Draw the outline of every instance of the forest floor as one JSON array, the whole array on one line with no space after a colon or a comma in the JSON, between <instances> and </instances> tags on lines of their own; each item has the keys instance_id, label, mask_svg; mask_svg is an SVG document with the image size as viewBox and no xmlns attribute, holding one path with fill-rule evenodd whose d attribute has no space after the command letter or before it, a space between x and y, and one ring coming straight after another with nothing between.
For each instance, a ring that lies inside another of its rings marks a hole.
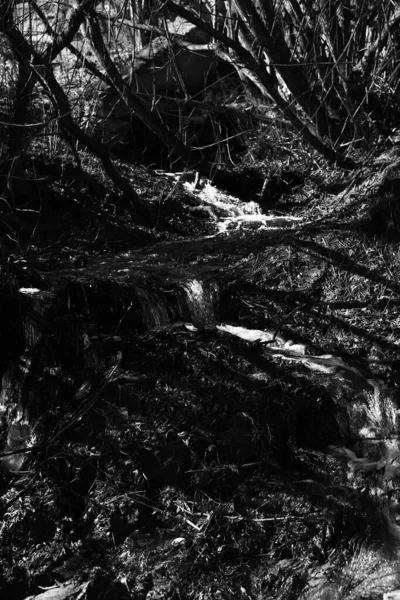
<instances>
[{"instance_id":1,"label":"forest floor","mask_svg":"<svg viewBox=\"0 0 400 600\"><path fill-rule=\"evenodd\" d=\"M397 552L399 541L385 525L385 513L398 502L397 454L400 320L400 220L398 172L384 169L396 160L396 151L390 148L354 174L298 158L288 167L276 169L262 190L256 171L246 165L231 177L240 194L236 213L219 202L204 200L205 181L196 186L144 168L121 163L121 169L151 210L142 216L124 197L113 192L93 161L86 160L90 179L79 179L71 166L37 160L26 168L39 178L46 172L46 196L39 192L40 206L22 205L18 220L2 215L2 299L3 372L27 355L32 365L22 387L33 435L21 471L1 474L0 597L6 599L41 598L144 599L377 599L400 586ZM120 258L128 253L134 269L173 268L177 273L210 271L220 290L213 323L197 328L181 320L158 327L135 329L127 317L129 305L118 313L121 281L116 284ZM270 331L307 348L307 356L336 356L367 381L379 382L380 397L355 383L327 377L301 363L268 353L268 345L237 337L215 327L222 321L250 331ZM24 304L15 304L18 288L53 291L55 278L59 279L55 302L30 353L10 341L17 328L27 328ZM268 228L264 219L241 218L250 202L260 202L261 214L299 218L292 227ZM377 468L356 470L345 449L373 463ZM382 482L383 458L391 451L392 476ZM102 310L87 293L96 287L100 264L105 264L96 298ZM360 430L377 443L367 451ZM348 419L362 413L366 417L355 426Z\"/></svg>"}]
</instances>

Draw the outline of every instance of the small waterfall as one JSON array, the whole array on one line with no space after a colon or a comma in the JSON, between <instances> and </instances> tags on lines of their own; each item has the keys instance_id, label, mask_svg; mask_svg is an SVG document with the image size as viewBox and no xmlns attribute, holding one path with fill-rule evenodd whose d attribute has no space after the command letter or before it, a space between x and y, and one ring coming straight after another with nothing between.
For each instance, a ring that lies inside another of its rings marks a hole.
<instances>
[{"instance_id":1,"label":"small waterfall","mask_svg":"<svg viewBox=\"0 0 400 600\"><path fill-rule=\"evenodd\" d=\"M136 307L145 329L155 329L179 321L190 322L196 327L209 327L215 324L219 306L219 287L214 280L204 281L196 278L188 279L183 279L168 288L164 286L156 291L142 287L133 287L137 307Z\"/></svg>"},{"instance_id":2,"label":"small waterfall","mask_svg":"<svg viewBox=\"0 0 400 600\"><path fill-rule=\"evenodd\" d=\"M208 182L203 185L202 189L197 189L193 183L187 181L183 184L193 196L194 195L204 202L205 206L211 210L213 209L222 215L216 222L216 228L219 233L223 233L243 228L246 229L276 229L291 228L305 223L301 217L265 214L262 211L258 203L254 201L244 202L235 197L223 192Z\"/></svg>"},{"instance_id":3,"label":"small waterfall","mask_svg":"<svg viewBox=\"0 0 400 600\"><path fill-rule=\"evenodd\" d=\"M219 307L219 287L216 281L211 280L205 283L197 279L193 279L186 282L183 286L186 296L186 303L190 322L197 327L209 327L215 324Z\"/></svg>"}]
</instances>

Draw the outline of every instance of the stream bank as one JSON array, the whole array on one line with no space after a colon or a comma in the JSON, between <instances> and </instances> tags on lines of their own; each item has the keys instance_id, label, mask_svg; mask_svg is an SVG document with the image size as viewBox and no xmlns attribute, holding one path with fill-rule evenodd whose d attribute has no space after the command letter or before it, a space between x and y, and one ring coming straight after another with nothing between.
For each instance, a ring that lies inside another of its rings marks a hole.
<instances>
[{"instance_id":1,"label":"stream bank","mask_svg":"<svg viewBox=\"0 0 400 600\"><path fill-rule=\"evenodd\" d=\"M216 205L209 201L201 200L201 236L147 241L146 247L99 254L46 258L40 253L9 265L13 276L3 281L2 307L9 317L2 324L8 354L3 363L2 395L3 415L10 424L29 425L31 435L19 468L3 475L2 492L1 584L4 598L25 598L59 582L59 597L72 597L77 573L87 597L140 598L218 597L227 598L341 598L378 598L396 588L397 518L397 342L399 325L396 244L367 239L361 218L363 200L353 199L346 222L333 223L334 210L323 224L302 210L273 218L218 192Z\"/></svg>"}]
</instances>

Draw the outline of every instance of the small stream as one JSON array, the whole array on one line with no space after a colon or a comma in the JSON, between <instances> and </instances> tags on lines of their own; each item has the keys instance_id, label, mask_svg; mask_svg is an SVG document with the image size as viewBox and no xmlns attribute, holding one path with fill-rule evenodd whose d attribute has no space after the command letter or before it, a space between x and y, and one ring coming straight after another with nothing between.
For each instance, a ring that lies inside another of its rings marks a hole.
<instances>
[{"instance_id":1,"label":"small stream","mask_svg":"<svg viewBox=\"0 0 400 600\"><path fill-rule=\"evenodd\" d=\"M208 184L198 191L190 183L185 183L193 194L201 195L207 207L219 209L224 215L215 222L215 234L196 239L164 243L136 251L92 259L85 269L65 264L52 271L48 269L42 273L45 284L44 288L21 287L19 291L25 313L24 336L25 349L18 361L3 376L0 404L2 412L8 419L8 435L1 463L3 470L15 472L23 468L25 453L36 442L31 435L34 426L24 405L27 395L26 385L30 372L29 358L36 344L46 335L46 320L58 315L75 314L95 324L107 323L114 336L127 327L135 331L157 330L175 323L184 323L189 328L206 329L244 340L257 347L268 360L284 362L296 368L309 370L310 377L326 378L333 391L340 410L345 406L347 418L342 436L358 440L357 449L327 444L327 451L348 465L349 475L362 472L377 474L372 492L381 510L393 548L400 548L400 505L387 503L387 491L394 477L400 476L400 448L397 439L389 439L397 429L398 409L383 383L365 375L362 368L345 362L342 358L329 353L316 355L309 352L305 343L291 340L284 332L246 327L241 324L231 289L227 282L228 266L212 259L213 253L222 251L236 236L245 237L248 231L262 236L296 232L306 225L301 218L281 215L263 214L256 202L244 203L217 190ZM251 376L262 380L265 375L261 369Z\"/></svg>"}]
</instances>

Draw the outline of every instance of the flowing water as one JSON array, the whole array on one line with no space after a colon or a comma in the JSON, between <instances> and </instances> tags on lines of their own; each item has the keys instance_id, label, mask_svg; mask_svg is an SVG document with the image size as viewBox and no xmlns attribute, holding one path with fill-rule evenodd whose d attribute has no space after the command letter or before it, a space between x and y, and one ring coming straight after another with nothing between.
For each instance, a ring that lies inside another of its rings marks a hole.
<instances>
[{"instance_id":1,"label":"flowing water","mask_svg":"<svg viewBox=\"0 0 400 600\"><path fill-rule=\"evenodd\" d=\"M62 296L70 309L84 305L93 320L101 323L105 316L114 324L116 334L119 328L129 325L141 331L161 328L172 323L186 323L189 329L200 328L213 329L258 345L270 360L277 360L307 368L312 376L325 377L339 405L346 398L347 427L351 438L359 440L357 450L343 446L329 446L326 451L339 458L348 465L349 473L370 472L376 473L375 486L372 493L381 505L381 510L391 548L397 550L400 546L400 513L399 504L387 502L387 492L393 478L400 475L400 450L398 442L392 434L397 431L398 410L392 396L382 382L366 376L360 368L331 353L314 354L309 352L305 343L292 341L290 337L272 330L246 327L239 323L222 322L230 302L220 275L221 268L226 271L227 267L213 260L213 255L224 250L235 235L246 236L248 232L259 232L264 236L275 232L301 230L306 224L301 218L263 213L255 202L244 203L215 189L208 183L199 191L191 183L184 183L188 190L202 200L211 212L218 211L220 216L215 219L215 234L196 239L164 243L136 251L93 259L84 270L67 265L54 272L47 271L43 276L49 281L68 281L67 292ZM4 451L9 454L1 459L3 470L16 471L23 467L24 449L35 441L29 439L30 428L29 417L23 410L21 390L24 384L24 368L20 366L17 374L9 371L4 375L0 403L4 411L10 407L10 402L15 402L14 417L9 420L8 438ZM31 299L33 313L44 316L51 301L51 294L35 288L20 288L20 295ZM41 336L40 331L35 333L35 314L32 320L27 348L33 347ZM115 298L104 299L104 291L99 282L109 283L113 282ZM262 380L266 375L261 369L251 377ZM209 257L202 262L198 259L201 255ZM357 398L356 402L348 402L349 397ZM185 258L192 253L194 257L192 261Z\"/></svg>"}]
</instances>

